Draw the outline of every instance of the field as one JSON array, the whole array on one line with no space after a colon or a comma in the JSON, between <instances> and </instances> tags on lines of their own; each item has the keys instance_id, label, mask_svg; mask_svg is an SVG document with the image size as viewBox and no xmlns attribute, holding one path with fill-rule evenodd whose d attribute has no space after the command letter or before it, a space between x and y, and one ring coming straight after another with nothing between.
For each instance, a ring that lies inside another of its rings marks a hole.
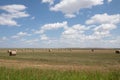
<instances>
[{"instance_id":1,"label":"field","mask_svg":"<svg viewBox=\"0 0 120 80\"><path fill-rule=\"evenodd\" d=\"M0 80L120 80L120 54L116 54L115 51L115 49L94 49L94 51L93 51L90 49L48 49L17 49L17 51L18 51L16 56L9 56L9 54L7 52L8 49L0 49Z\"/></svg>"}]
</instances>

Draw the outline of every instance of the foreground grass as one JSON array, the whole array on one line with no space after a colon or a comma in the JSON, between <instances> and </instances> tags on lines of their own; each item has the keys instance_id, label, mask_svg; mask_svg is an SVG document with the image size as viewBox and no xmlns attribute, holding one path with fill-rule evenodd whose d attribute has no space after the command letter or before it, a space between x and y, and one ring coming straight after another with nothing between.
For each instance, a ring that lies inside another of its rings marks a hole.
<instances>
[{"instance_id":1,"label":"foreground grass","mask_svg":"<svg viewBox=\"0 0 120 80\"><path fill-rule=\"evenodd\" d=\"M28 52L19 53L15 56L9 56L8 53L2 52L0 52L0 80L120 80L120 55L118 54L116 54L110 51L106 52L97 51L93 52L94 53L83 51L84 52L80 51L81 52L56 52L52 53L46 52L37 52L31 53L33 52L26 53Z\"/></svg>"},{"instance_id":2,"label":"foreground grass","mask_svg":"<svg viewBox=\"0 0 120 80\"><path fill-rule=\"evenodd\" d=\"M50 70L42 69L30 68L26 68L22 69L12 68L0 67L0 80L120 80L120 71L112 70L107 72L95 71L83 71L67 70L63 71L59 70Z\"/></svg>"}]
</instances>

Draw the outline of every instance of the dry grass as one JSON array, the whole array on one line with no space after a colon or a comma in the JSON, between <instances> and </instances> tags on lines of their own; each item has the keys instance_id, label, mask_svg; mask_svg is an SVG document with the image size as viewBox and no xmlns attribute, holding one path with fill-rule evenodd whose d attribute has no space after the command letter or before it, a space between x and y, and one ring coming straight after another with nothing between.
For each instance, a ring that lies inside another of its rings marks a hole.
<instances>
[{"instance_id":1,"label":"dry grass","mask_svg":"<svg viewBox=\"0 0 120 80\"><path fill-rule=\"evenodd\" d=\"M86 49L80 50L76 49L71 51L69 50L52 50L52 52L49 52L49 51L45 49L41 50L37 49L26 49L28 50L19 49L17 55L15 56L9 56L6 49L2 50L0 50L0 80L120 80L120 56L119 54L115 54L115 50L109 49L111 50L95 50L93 53L90 49Z\"/></svg>"},{"instance_id":2,"label":"dry grass","mask_svg":"<svg viewBox=\"0 0 120 80\"><path fill-rule=\"evenodd\" d=\"M33 67L43 69L47 69L64 70L90 70L109 71L111 69L120 70L120 56L119 54L115 54L113 49L98 50L94 50L94 52L91 51L91 49L84 49L78 50L78 49L70 51L71 50L62 50L62 51L54 49L52 52L48 52L48 50L41 50L43 51L37 50L35 51L35 49L31 50L25 50L29 52L19 52L24 50L21 50L23 49L19 50L17 56L8 56L8 54L4 51L2 52L1 50L0 55L0 66L12 67L16 68L20 68ZM30 52L30 51L34 51L34 52Z\"/></svg>"},{"instance_id":3,"label":"dry grass","mask_svg":"<svg viewBox=\"0 0 120 80\"><path fill-rule=\"evenodd\" d=\"M8 60L0 59L0 67L4 67L4 66L8 68L15 68L19 69L28 68L35 68L42 69L57 70L64 70L62 71L69 70L73 70L80 71L78 70L87 71L98 71L105 72L103 71L107 72L105 71L116 70L120 70L120 65L106 66L104 66L100 65L102 66L94 65L64 65L66 64L62 65L64 64L60 65L61 64L57 65L53 64L49 64L34 62L26 61L12 60Z\"/></svg>"}]
</instances>

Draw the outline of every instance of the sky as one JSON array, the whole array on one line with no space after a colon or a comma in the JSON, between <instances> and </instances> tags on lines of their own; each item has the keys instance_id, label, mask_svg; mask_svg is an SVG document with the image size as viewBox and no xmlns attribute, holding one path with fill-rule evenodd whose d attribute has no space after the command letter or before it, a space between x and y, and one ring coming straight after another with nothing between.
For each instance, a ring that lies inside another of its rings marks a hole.
<instances>
[{"instance_id":1,"label":"sky","mask_svg":"<svg viewBox=\"0 0 120 80\"><path fill-rule=\"evenodd\" d=\"M120 4L119 6L120 0L0 0L0 48L120 48Z\"/></svg>"}]
</instances>

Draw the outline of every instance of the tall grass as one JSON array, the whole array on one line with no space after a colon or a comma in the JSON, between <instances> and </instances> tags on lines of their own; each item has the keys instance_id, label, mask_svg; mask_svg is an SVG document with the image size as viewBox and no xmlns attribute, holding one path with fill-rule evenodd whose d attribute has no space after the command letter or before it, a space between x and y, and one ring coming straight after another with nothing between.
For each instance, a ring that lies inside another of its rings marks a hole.
<instances>
[{"instance_id":1,"label":"tall grass","mask_svg":"<svg viewBox=\"0 0 120 80\"><path fill-rule=\"evenodd\" d=\"M41 70L43 69L29 68L20 69L10 68L0 67L0 80L120 80L120 71L114 71L114 70L106 72L96 71L82 71L68 70L64 71L58 70L47 70L45 69Z\"/></svg>"}]
</instances>

